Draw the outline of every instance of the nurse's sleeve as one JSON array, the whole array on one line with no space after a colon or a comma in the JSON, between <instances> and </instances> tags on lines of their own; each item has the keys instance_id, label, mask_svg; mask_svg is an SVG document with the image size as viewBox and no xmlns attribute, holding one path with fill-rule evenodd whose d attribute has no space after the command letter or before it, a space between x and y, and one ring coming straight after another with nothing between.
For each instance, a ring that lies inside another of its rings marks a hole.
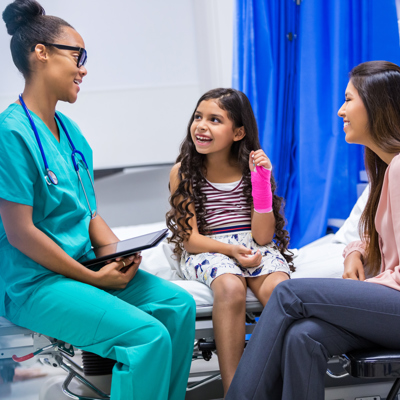
<instances>
[{"instance_id":1,"label":"nurse's sleeve","mask_svg":"<svg viewBox=\"0 0 400 400\"><path fill-rule=\"evenodd\" d=\"M31 206L34 204L34 191L33 187L39 176L38 170L31 153L21 135L17 132L10 129L5 129L3 125L0 128L0 198L13 202Z\"/></svg>"}]
</instances>

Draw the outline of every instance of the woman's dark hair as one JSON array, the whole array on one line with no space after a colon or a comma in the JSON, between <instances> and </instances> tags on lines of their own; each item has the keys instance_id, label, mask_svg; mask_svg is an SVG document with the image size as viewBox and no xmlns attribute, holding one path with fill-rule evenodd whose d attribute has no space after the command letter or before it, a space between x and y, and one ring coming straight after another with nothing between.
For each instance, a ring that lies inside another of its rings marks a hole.
<instances>
[{"instance_id":1,"label":"woman's dark hair","mask_svg":"<svg viewBox=\"0 0 400 400\"><path fill-rule=\"evenodd\" d=\"M355 67L350 73L350 80L362 100L368 114L368 131L375 145L387 153L396 154L400 152L400 67L395 64L385 61L373 61L363 63ZM359 227L361 239L366 243L366 249L369 271L373 275L379 272L381 261L381 255L379 245L379 237L375 225L375 218L387 165L378 155L366 147L365 152L365 164L370 186L370 194L365 208L362 214Z\"/></svg>"},{"instance_id":2,"label":"woman's dark hair","mask_svg":"<svg viewBox=\"0 0 400 400\"><path fill-rule=\"evenodd\" d=\"M7 30L12 37L10 45L12 56L14 63L26 80L31 72L29 60L29 55L33 46L40 43L53 43L56 38L60 36L63 27L73 27L65 21L57 17L45 15L45 11L41 5L35 0L16 0L7 6L2 15L3 19L6 24Z\"/></svg>"},{"instance_id":3,"label":"woman's dark hair","mask_svg":"<svg viewBox=\"0 0 400 400\"><path fill-rule=\"evenodd\" d=\"M197 104L188 124L186 136L180 147L180 154L175 162L180 163L179 173L179 184L175 193L171 193L170 201L171 209L167 214L167 226L173 232L169 242L175 243L174 254L181 256L183 249L183 242L189 238L192 230L188 222L193 217L193 213L189 210L189 206L194 203L199 231L205 234L209 232L205 218L206 211L203 206L206 199L202 189L206 183L206 175L205 156L197 152L191 137L190 129L194 119L195 113L200 103L207 100L215 100L219 107L226 111L235 128L243 127L246 134L243 139L234 142L231 148L231 154L241 168L243 177L243 192L248 203L252 205L252 193L251 178L249 166L249 155L252 150L256 151L261 148L259 141L257 125L251 105L246 95L240 91L232 89L218 88L209 91L200 98ZM273 194L273 210L276 222L275 235L274 239L281 253L293 270L293 254L288 251L289 233L284 229L285 221L283 213L284 203L283 199ZM271 189L275 194L276 186L274 178L271 174Z\"/></svg>"}]
</instances>

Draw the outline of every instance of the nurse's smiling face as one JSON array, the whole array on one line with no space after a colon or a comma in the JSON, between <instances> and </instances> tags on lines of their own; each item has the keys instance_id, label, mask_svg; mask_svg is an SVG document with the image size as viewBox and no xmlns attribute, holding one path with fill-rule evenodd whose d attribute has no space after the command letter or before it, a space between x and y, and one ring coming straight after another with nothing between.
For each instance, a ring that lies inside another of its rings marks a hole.
<instances>
[{"instance_id":1,"label":"nurse's smiling face","mask_svg":"<svg viewBox=\"0 0 400 400\"><path fill-rule=\"evenodd\" d=\"M354 143L368 146L371 142L371 136L369 131L368 114L363 102L358 92L350 80L345 91L345 102L339 110L337 115L343 119L344 124L343 128L346 134L345 140L349 143Z\"/></svg>"},{"instance_id":2,"label":"nurse's smiling face","mask_svg":"<svg viewBox=\"0 0 400 400\"><path fill-rule=\"evenodd\" d=\"M79 51L71 50L59 49L53 46L45 46L47 55L45 64L42 72L45 79L48 90L52 92L57 101L59 100L73 103L77 100L77 96L80 89L80 85L84 77L87 73L85 66L78 67L77 62L79 55ZM61 35L52 42L54 43L74 47L84 48L85 44L81 36L73 28L67 27L63 27Z\"/></svg>"}]
</instances>

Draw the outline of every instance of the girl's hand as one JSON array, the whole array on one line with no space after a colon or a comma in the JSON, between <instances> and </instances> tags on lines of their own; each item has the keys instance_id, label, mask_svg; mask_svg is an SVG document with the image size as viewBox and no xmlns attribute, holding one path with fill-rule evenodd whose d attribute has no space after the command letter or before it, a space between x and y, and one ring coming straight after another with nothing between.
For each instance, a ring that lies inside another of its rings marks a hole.
<instances>
[{"instance_id":1,"label":"girl's hand","mask_svg":"<svg viewBox=\"0 0 400 400\"><path fill-rule=\"evenodd\" d=\"M96 273L96 281L94 285L95 286L100 288L104 288L118 290L124 289L128 284L134 277L138 269L142 259L140 252L132 256L125 258L119 258L116 261L108 263L97 272Z\"/></svg>"},{"instance_id":2,"label":"girl's hand","mask_svg":"<svg viewBox=\"0 0 400 400\"><path fill-rule=\"evenodd\" d=\"M256 151L251 151L249 155L249 165L250 171L254 171L256 170L256 166L261 166L267 169L271 169L272 165L269 159L266 155L262 149L260 149Z\"/></svg>"},{"instance_id":3,"label":"girl's hand","mask_svg":"<svg viewBox=\"0 0 400 400\"><path fill-rule=\"evenodd\" d=\"M364 267L361 258L361 252L355 251L347 256L344 262L344 272L342 276L344 279L348 279L364 281L365 279Z\"/></svg>"},{"instance_id":4,"label":"girl's hand","mask_svg":"<svg viewBox=\"0 0 400 400\"><path fill-rule=\"evenodd\" d=\"M262 256L260 251L258 249L257 251L253 256L252 254L252 250L245 247L246 246L240 245L233 245L232 253L232 257L233 257L244 267L256 267L260 265L262 260Z\"/></svg>"}]
</instances>

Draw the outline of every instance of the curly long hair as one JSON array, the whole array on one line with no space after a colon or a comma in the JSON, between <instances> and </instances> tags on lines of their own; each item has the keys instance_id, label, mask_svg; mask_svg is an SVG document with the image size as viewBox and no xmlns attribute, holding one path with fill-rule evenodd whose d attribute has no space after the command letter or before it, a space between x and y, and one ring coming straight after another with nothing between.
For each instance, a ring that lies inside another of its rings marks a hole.
<instances>
[{"instance_id":1,"label":"curly long hair","mask_svg":"<svg viewBox=\"0 0 400 400\"><path fill-rule=\"evenodd\" d=\"M372 61L363 63L353 68L350 74L350 81L357 91L366 109L368 118L368 131L375 145L387 153L396 154L400 152L400 67L395 64L385 61ZM385 173L388 166L379 156L370 149L365 147L365 164L370 186L370 192L368 200L360 219L359 229L361 238L366 244L366 251L369 272L374 275L378 273L381 265L381 255L379 245L379 236L375 226L375 218L381 194Z\"/></svg>"},{"instance_id":2,"label":"curly long hair","mask_svg":"<svg viewBox=\"0 0 400 400\"><path fill-rule=\"evenodd\" d=\"M234 128L243 127L246 134L243 139L233 143L231 149L232 158L236 160L241 169L243 178L243 193L248 203L253 205L251 178L249 166L249 155L251 151L255 151L261 148L259 141L257 123L249 100L243 92L228 88L219 88L208 91L200 98L189 121L186 136L180 147L180 153L176 161L180 166L178 173L179 184L175 192L168 198L172 209L166 214L167 224L173 235L168 239L175 244L174 253L179 258L184 250L183 242L189 238L192 230L189 221L194 215L189 209L190 205L194 204L199 232L207 234L209 230L205 221L206 211L203 206L207 198L201 189L206 185L206 174L205 155L198 153L192 140L190 128L194 120L195 113L200 103L207 100L215 100L219 107L227 112L229 118L233 123ZM274 241L282 255L288 263L292 271L294 271L293 261L293 254L288 250L289 240L289 234L284 228L286 222L284 216L284 200L275 194L276 188L275 181L271 173L271 187L273 195L273 211L276 223Z\"/></svg>"}]
</instances>

